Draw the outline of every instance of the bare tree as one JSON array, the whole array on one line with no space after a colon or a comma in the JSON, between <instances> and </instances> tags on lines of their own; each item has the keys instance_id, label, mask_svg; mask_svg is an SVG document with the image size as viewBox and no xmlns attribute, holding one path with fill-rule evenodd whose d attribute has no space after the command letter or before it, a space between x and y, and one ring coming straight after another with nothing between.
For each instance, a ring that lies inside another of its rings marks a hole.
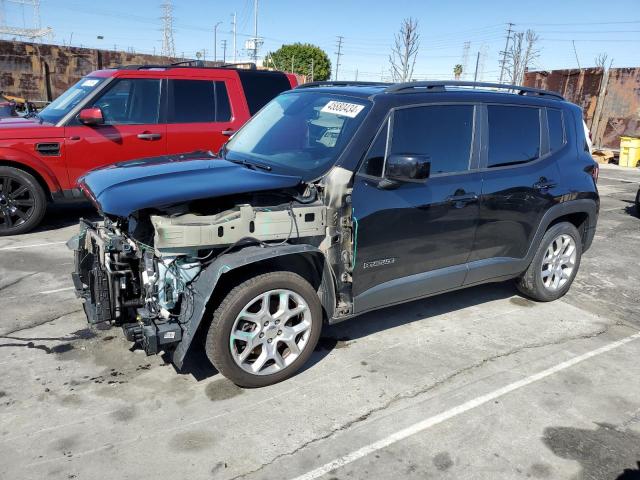
<instances>
[{"instance_id":1,"label":"bare tree","mask_svg":"<svg viewBox=\"0 0 640 480\"><path fill-rule=\"evenodd\" d=\"M540 56L540 50L537 46L540 37L532 30L528 30L525 32L517 32L515 33L506 57L506 66L508 75L511 83L517 85L523 84L524 79L524 75L533 62Z\"/></svg>"},{"instance_id":2,"label":"bare tree","mask_svg":"<svg viewBox=\"0 0 640 480\"><path fill-rule=\"evenodd\" d=\"M612 58L608 65L607 64L609 58L607 53L600 53L595 59L595 66L598 68L602 68L605 70L610 69L613 63L613 59Z\"/></svg>"},{"instance_id":3,"label":"bare tree","mask_svg":"<svg viewBox=\"0 0 640 480\"><path fill-rule=\"evenodd\" d=\"M460 64L456 64L453 69L455 80L460 80L461 76L463 72L463 66Z\"/></svg>"},{"instance_id":4,"label":"bare tree","mask_svg":"<svg viewBox=\"0 0 640 480\"><path fill-rule=\"evenodd\" d=\"M389 58L392 77L394 82L405 82L411 80L413 73L420 42L420 36L417 30L418 26L418 21L412 18L404 19L399 32L395 36L395 43Z\"/></svg>"}]
</instances>

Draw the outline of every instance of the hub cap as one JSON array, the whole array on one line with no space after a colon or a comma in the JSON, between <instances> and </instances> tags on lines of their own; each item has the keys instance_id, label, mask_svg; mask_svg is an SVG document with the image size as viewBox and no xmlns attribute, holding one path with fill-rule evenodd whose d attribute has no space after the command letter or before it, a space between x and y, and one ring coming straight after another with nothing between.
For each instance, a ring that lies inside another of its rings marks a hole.
<instances>
[{"instance_id":1,"label":"hub cap","mask_svg":"<svg viewBox=\"0 0 640 480\"><path fill-rule=\"evenodd\" d=\"M18 179L11 177L0 177L0 230L8 230L19 226L26 222L31 216L35 206L35 202L32 191Z\"/></svg>"},{"instance_id":2,"label":"hub cap","mask_svg":"<svg viewBox=\"0 0 640 480\"><path fill-rule=\"evenodd\" d=\"M230 349L235 362L244 370L254 375L262 375L273 374L286 368L298 358L307 345L312 323L310 310L303 298L292 290L280 289L266 292L256 297L247 304L236 318L230 335Z\"/></svg>"},{"instance_id":3,"label":"hub cap","mask_svg":"<svg viewBox=\"0 0 640 480\"><path fill-rule=\"evenodd\" d=\"M551 291L555 291L563 287L570 279L575 268L576 256L576 244L573 238L565 233L555 238L549 245L542 263L541 272L542 280L545 287Z\"/></svg>"}]
</instances>

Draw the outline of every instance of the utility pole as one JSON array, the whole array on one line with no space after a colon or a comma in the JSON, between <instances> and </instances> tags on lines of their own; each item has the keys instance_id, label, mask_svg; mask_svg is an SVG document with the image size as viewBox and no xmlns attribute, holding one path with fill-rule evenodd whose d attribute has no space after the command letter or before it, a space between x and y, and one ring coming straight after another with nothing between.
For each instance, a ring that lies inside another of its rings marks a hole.
<instances>
[{"instance_id":1,"label":"utility pole","mask_svg":"<svg viewBox=\"0 0 640 480\"><path fill-rule=\"evenodd\" d=\"M356 69L355 74L355 80L357 83L358 79L358 69Z\"/></svg>"},{"instance_id":2,"label":"utility pole","mask_svg":"<svg viewBox=\"0 0 640 480\"><path fill-rule=\"evenodd\" d=\"M258 0L254 0L254 24L253 55L253 59L254 63L257 63L258 53L259 42L258 33Z\"/></svg>"},{"instance_id":3,"label":"utility pole","mask_svg":"<svg viewBox=\"0 0 640 480\"><path fill-rule=\"evenodd\" d=\"M223 63L226 63L226 53L227 43L226 39L225 39L221 41L223 50Z\"/></svg>"},{"instance_id":4,"label":"utility pole","mask_svg":"<svg viewBox=\"0 0 640 480\"><path fill-rule=\"evenodd\" d=\"M509 43L512 31L512 27L516 25L513 23L508 23L507 37L504 51L500 52L503 56L501 62L501 68L500 72L499 83L502 83L505 69Z\"/></svg>"},{"instance_id":5,"label":"utility pole","mask_svg":"<svg viewBox=\"0 0 640 480\"><path fill-rule=\"evenodd\" d=\"M232 23L233 45L233 62L236 63L237 61L237 43L236 45L237 29L236 14L235 11L232 15Z\"/></svg>"},{"instance_id":6,"label":"utility pole","mask_svg":"<svg viewBox=\"0 0 640 480\"><path fill-rule=\"evenodd\" d=\"M474 84L477 80L478 72L478 68L480 57L480 51L478 51L477 56L475 68L474 80Z\"/></svg>"},{"instance_id":7,"label":"utility pole","mask_svg":"<svg viewBox=\"0 0 640 480\"><path fill-rule=\"evenodd\" d=\"M315 81L314 80L314 58L311 58L311 82Z\"/></svg>"},{"instance_id":8,"label":"utility pole","mask_svg":"<svg viewBox=\"0 0 640 480\"><path fill-rule=\"evenodd\" d=\"M335 77L334 80L337 81L338 79L338 75L340 63L340 58L342 54L341 51L344 36L338 36L337 45L337 52L335 52L337 56L336 59Z\"/></svg>"},{"instance_id":9,"label":"utility pole","mask_svg":"<svg viewBox=\"0 0 640 480\"><path fill-rule=\"evenodd\" d=\"M214 62L217 61L217 29L220 24L222 24L222 22L217 22L214 26Z\"/></svg>"},{"instance_id":10,"label":"utility pole","mask_svg":"<svg viewBox=\"0 0 640 480\"><path fill-rule=\"evenodd\" d=\"M577 63L578 67L578 69L581 69L579 60L577 52L575 45L575 41L573 39L572 42L573 48Z\"/></svg>"}]
</instances>

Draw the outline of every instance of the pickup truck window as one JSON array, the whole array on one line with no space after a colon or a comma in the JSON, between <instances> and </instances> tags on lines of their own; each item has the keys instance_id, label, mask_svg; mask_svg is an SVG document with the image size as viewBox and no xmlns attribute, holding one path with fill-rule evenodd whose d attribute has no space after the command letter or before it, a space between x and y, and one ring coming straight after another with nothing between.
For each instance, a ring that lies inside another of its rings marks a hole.
<instances>
[{"instance_id":1,"label":"pickup truck window","mask_svg":"<svg viewBox=\"0 0 640 480\"><path fill-rule=\"evenodd\" d=\"M223 81L198 80L170 80L170 103L168 123L201 123L230 121L232 116L227 88Z\"/></svg>"}]
</instances>

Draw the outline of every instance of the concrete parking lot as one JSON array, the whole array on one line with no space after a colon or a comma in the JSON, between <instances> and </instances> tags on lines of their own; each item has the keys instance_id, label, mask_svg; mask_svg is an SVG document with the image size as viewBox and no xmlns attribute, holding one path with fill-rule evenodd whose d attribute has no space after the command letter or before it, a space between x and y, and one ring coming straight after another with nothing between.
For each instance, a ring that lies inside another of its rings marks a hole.
<instances>
[{"instance_id":1,"label":"concrete parking lot","mask_svg":"<svg viewBox=\"0 0 640 480\"><path fill-rule=\"evenodd\" d=\"M37 232L0 240L0 479L184 478L245 479L483 478L640 479L640 267L640 216L632 205L640 180L640 172L604 165L599 183L602 200L599 228L592 248L583 259L581 270L569 294L559 301L542 305L521 297L510 283L484 286L382 310L326 329L309 366L294 378L269 388L242 390L224 379L196 351L184 372L178 372L162 358L130 350L119 329L90 330L71 288L72 255L63 244L76 230L77 217L94 215L89 207L58 208Z\"/></svg>"}]
</instances>

